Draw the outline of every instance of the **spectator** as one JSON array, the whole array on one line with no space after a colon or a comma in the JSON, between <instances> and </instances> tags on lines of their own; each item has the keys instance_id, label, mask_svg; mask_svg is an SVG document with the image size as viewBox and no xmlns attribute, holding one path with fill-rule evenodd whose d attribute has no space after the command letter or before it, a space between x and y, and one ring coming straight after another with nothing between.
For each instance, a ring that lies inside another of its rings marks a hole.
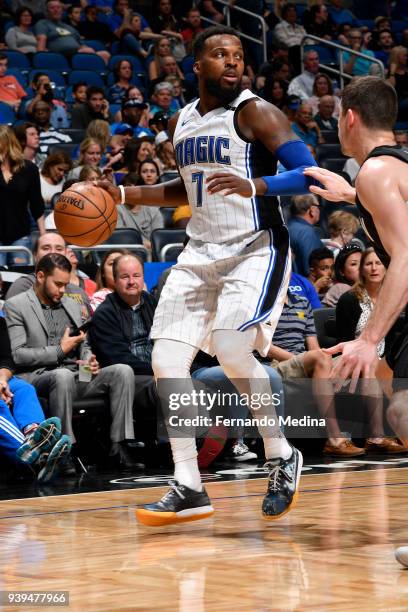
<instances>
[{"instance_id":1,"label":"spectator","mask_svg":"<svg viewBox=\"0 0 408 612\"><path fill-rule=\"evenodd\" d=\"M298 135L301 140L314 149L316 148L318 144L323 144L324 140L321 134L321 130L317 124L313 119L311 106L307 103L303 102L299 107L295 114L294 121L291 125L293 132Z\"/></svg>"},{"instance_id":2,"label":"spectator","mask_svg":"<svg viewBox=\"0 0 408 612\"><path fill-rule=\"evenodd\" d=\"M131 54L143 60L147 57L148 53L142 46L141 17L138 13L131 13L128 18L124 19L122 26L120 38L120 52L127 54ZM149 34L149 38L153 38L156 36L153 33Z\"/></svg>"},{"instance_id":3,"label":"spectator","mask_svg":"<svg viewBox=\"0 0 408 612\"><path fill-rule=\"evenodd\" d=\"M359 279L359 270L362 250L360 246L354 243L350 243L341 248L336 257L334 265L334 284L327 292L323 300L323 305L330 307L334 307L342 295L350 289Z\"/></svg>"},{"instance_id":4,"label":"spectator","mask_svg":"<svg viewBox=\"0 0 408 612\"><path fill-rule=\"evenodd\" d=\"M306 52L303 59L304 67L303 72L292 80L289 85L288 92L289 95L297 95L304 101L313 96L313 87L316 75L319 71L319 54L315 51L311 50Z\"/></svg>"},{"instance_id":5,"label":"spectator","mask_svg":"<svg viewBox=\"0 0 408 612\"><path fill-rule=\"evenodd\" d=\"M171 84L166 82L161 82L156 85L152 97L152 103L150 109L150 111L153 117L157 112L162 111L170 115L171 116L175 114L179 109L177 102L173 98L173 89Z\"/></svg>"},{"instance_id":6,"label":"spectator","mask_svg":"<svg viewBox=\"0 0 408 612\"><path fill-rule=\"evenodd\" d=\"M102 153L105 151L108 146L111 139L110 126L106 121L99 119L95 119L89 123L85 133L85 138L90 138L97 141L101 145Z\"/></svg>"},{"instance_id":7,"label":"spectator","mask_svg":"<svg viewBox=\"0 0 408 612\"><path fill-rule=\"evenodd\" d=\"M30 229L31 225L30 213L37 223L41 234L45 232L44 223L44 204L41 194L39 174L38 168L31 162L24 159L22 151L17 139L12 129L5 125L0 125L0 169L1 173L0 190L0 245L5 246L23 246L27 248L31 247ZM14 264L25 264L29 260L23 252L8 254L0 253L0 265L5 265L7 261Z\"/></svg>"},{"instance_id":8,"label":"spectator","mask_svg":"<svg viewBox=\"0 0 408 612\"><path fill-rule=\"evenodd\" d=\"M56 129L66 128L70 125L65 108L65 104L59 100L55 98L55 93L52 87L49 75L41 72L36 72L31 83L31 88L34 94L34 98L25 102L25 111L28 115L32 114L33 105L38 101L44 101L50 104L52 109L50 121L52 126Z\"/></svg>"},{"instance_id":9,"label":"spectator","mask_svg":"<svg viewBox=\"0 0 408 612\"><path fill-rule=\"evenodd\" d=\"M297 23L297 12L296 5L290 2L283 5L281 12L281 22L277 24L273 31L273 36L275 43L288 49L295 47L300 47L302 39L306 34L305 28Z\"/></svg>"},{"instance_id":10,"label":"spectator","mask_svg":"<svg viewBox=\"0 0 408 612\"><path fill-rule=\"evenodd\" d=\"M175 36L180 35L178 31L178 20L174 15L171 0L155 0L154 18L149 22L154 33L170 36Z\"/></svg>"},{"instance_id":11,"label":"spectator","mask_svg":"<svg viewBox=\"0 0 408 612\"><path fill-rule=\"evenodd\" d=\"M39 100L32 105L32 110L31 117L33 122L37 127L39 131L40 149L40 153L43 155L48 155L49 146L67 143L71 143L72 141L70 136L62 133L57 129L51 126L51 117L52 107L50 103Z\"/></svg>"},{"instance_id":12,"label":"spectator","mask_svg":"<svg viewBox=\"0 0 408 612\"><path fill-rule=\"evenodd\" d=\"M151 247L150 239L153 231L164 227L163 218L158 207L150 206L134 206L126 204L117 205L118 215L117 228L130 228L135 229L142 235L144 244L149 250ZM151 159L147 159L139 164L139 178L134 182L132 173L126 176L122 184L129 185L151 185L158 182L160 175L158 165Z\"/></svg>"},{"instance_id":13,"label":"spectator","mask_svg":"<svg viewBox=\"0 0 408 612\"><path fill-rule=\"evenodd\" d=\"M72 109L71 122L72 128L86 130L90 122L96 119L100 119L111 123L112 119L109 109L109 104L105 97L105 93L102 88L95 86L91 86L87 88L86 97L86 103L77 106Z\"/></svg>"},{"instance_id":14,"label":"spectator","mask_svg":"<svg viewBox=\"0 0 408 612\"><path fill-rule=\"evenodd\" d=\"M132 64L127 60L119 60L115 65L113 71L115 82L110 88L108 92L108 97L111 103L120 104L123 99L125 98L126 94L132 85L131 80L132 82L133 71Z\"/></svg>"},{"instance_id":15,"label":"spectator","mask_svg":"<svg viewBox=\"0 0 408 612\"><path fill-rule=\"evenodd\" d=\"M41 192L45 205L48 209L52 207L51 203L54 195L63 191L63 184L67 173L71 170L72 164L70 156L66 153L62 151L57 151L46 158L42 169L40 175Z\"/></svg>"},{"instance_id":16,"label":"spectator","mask_svg":"<svg viewBox=\"0 0 408 612\"><path fill-rule=\"evenodd\" d=\"M403 147L408 148L408 132L404 131L396 131L394 132L395 138L395 140L398 145Z\"/></svg>"},{"instance_id":17,"label":"spectator","mask_svg":"<svg viewBox=\"0 0 408 612\"><path fill-rule=\"evenodd\" d=\"M318 109L318 113L314 116L314 120L321 131L322 130L337 130L338 126L338 120L334 117L335 107L335 97L331 95L326 95L319 98Z\"/></svg>"},{"instance_id":18,"label":"spectator","mask_svg":"<svg viewBox=\"0 0 408 612\"><path fill-rule=\"evenodd\" d=\"M318 113L318 108L320 98L327 95L334 96L335 110L333 116L338 119L340 111L340 101L339 97L334 95L333 84L329 76L323 73L318 73L315 78L313 85L313 95L306 102L311 105L312 109L312 114L315 115Z\"/></svg>"},{"instance_id":19,"label":"spectator","mask_svg":"<svg viewBox=\"0 0 408 612\"><path fill-rule=\"evenodd\" d=\"M200 11L197 7L193 6L188 10L185 19L185 27L182 27L181 32L182 37L187 49L190 55L192 51L192 44L195 38L204 28L201 19L201 15Z\"/></svg>"},{"instance_id":20,"label":"spectator","mask_svg":"<svg viewBox=\"0 0 408 612\"><path fill-rule=\"evenodd\" d=\"M107 23L98 20L98 7L88 5L84 7L85 20L80 22L77 28L80 35L86 40L97 40L109 46L115 39L113 33L107 24Z\"/></svg>"},{"instance_id":21,"label":"spectator","mask_svg":"<svg viewBox=\"0 0 408 612\"><path fill-rule=\"evenodd\" d=\"M130 251L118 248L105 252L105 253L98 268L96 276L96 290L91 298L90 302L93 313L111 292L114 291L115 286L112 271L113 261L122 254L130 254Z\"/></svg>"},{"instance_id":22,"label":"spectator","mask_svg":"<svg viewBox=\"0 0 408 612\"><path fill-rule=\"evenodd\" d=\"M395 88L398 98L398 121L408 121L408 65L407 67L408 49L402 46L397 46L392 49L390 56L390 60L387 81Z\"/></svg>"},{"instance_id":23,"label":"spectator","mask_svg":"<svg viewBox=\"0 0 408 612\"><path fill-rule=\"evenodd\" d=\"M61 424L59 419L53 418L46 420L34 388L25 381L13 376L15 365L12 358L9 338L5 319L0 317L0 453L8 457L11 461L28 465L36 475L38 482L47 482L51 480L59 466L63 464L69 454L71 447L71 440L66 436L61 440Z\"/></svg>"},{"instance_id":24,"label":"spectator","mask_svg":"<svg viewBox=\"0 0 408 612\"><path fill-rule=\"evenodd\" d=\"M378 45L378 50L375 51L375 57L383 62L385 68L388 68L389 64L390 55L395 43L391 30L385 29L387 30L383 30L379 33L377 47Z\"/></svg>"},{"instance_id":25,"label":"spectator","mask_svg":"<svg viewBox=\"0 0 408 612\"><path fill-rule=\"evenodd\" d=\"M117 40L120 40L124 31L130 28L132 17L132 12L129 7L129 0L115 0L113 7L113 14L108 19L108 25ZM146 33L151 37L151 29L143 15L138 14L141 20L141 28L140 39Z\"/></svg>"},{"instance_id":26,"label":"spectator","mask_svg":"<svg viewBox=\"0 0 408 612\"><path fill-rule=\"evenodd\" d=\"M335 26L329 14L329 12L325 4L320 3L318 4L314 4L310 9L310 20L305 27L307 33L327 40L332 40L335 30Z\"/></svg>"},{"instance_id":27,"label":"spectator","mask_svg":"<svg viewBox=\"0 0 408 612\"><path fill-rule=\"evenodd\" d=\"M348 52L343 52L344 71L354 76L361 76L368 75L371 67L373 63L363 58L354 55ZM375 57L373 52L363 47L363 33L358 29L351 29L348 36L350 48L363 54L368 57L374 58Z\"/></svg>"},{"instance_id":28,"label":"spectator","mask_svg":"<svg viewBox=\"0 0 408 612\"><path fill-rule=\"evenodd\" d=\"M137 139L133 138L126 146L124 152L124 166L121 172L128 173L134 173L138 174L140 163L149 158L154 158L157 164L157 159L155 153L155 147L147 137Z\"/></svg>"},{"instance_id":29,"label":"spectator","mask_svg":"<svg viewBox=\"0 0 408 612\"><path fill-rule=\"evenodd\" d=\"M356 20L353 14L350 10L343 7L343 0L330 0L329 14L336 27L347 23L353 25Z\"/></svg>"},{"instance_id":30,"label":"spectator","mask_svg":"<svg viewBox=\"0 0 408 612\"><path fill-rule=\"evenodd\" d=\"M22 99L27 95L25 91L17 80L13 75L8 75L6 74L8 67L8 60L7 56L0 52L0 101L12 107L15 112L17 112L21 104Z\"/></svg>"},{"instance_id":31,"label":"spectator","mask_svg":"<svg viewBox=\"0 0 408 612\"><path fill-rule=\"evenodd\" d=\"M171 43L168 37L163 36L157 40L154 45L153 58L150 62L148 66L148 70L149 80L153 81L159 77L161 72L161 67L160 60L165 57L172 56L171 47ZM181 72L177 75L183 78L183 74Z\"/></svg>"},{"instance_id":32,"label":"spectator","mask_svg":"<svg viewBox=\"0 0 408 612\"><path fill-rule=\"evenodd\" d=\"M291 209L291 217L288 223L288 229L290 237L291 247L295 257L296 271L304 277L308 277L309 273L309 257L311 252L322 247L322 243L314 227L319 222L320 216L320 205L316 196L310 195L296 196L292 197Z\"/></svg>"},{"instance_id":33,"label":"spectator","mask_svg":"<svg viewBox=\"0 0 408 612\"><path fill-rule=\"evenodd\" d=\"M202 16L209 18L216 22L218 24L224 23L223 6L217 3L212 0L200 0L197 4Z\"/></svg>"},{"instance_id":34,"label":"spectator","mask_svg":"<svg viewBox=\"0 0 408 612\"><path fill-rule=\"evenodd\" d=\"M24 123L19 123L13 127L17 139L23 151L24 159L31 161L39 168L41 168L47 156L39 154L40 147L39 132L37 127L34 123L26 122Z\"/></svg>"},{"instance_id":35,"label":"spectator","mask_svg":"<svg viewBox=\"0 0 408 612\"><path fill-rule=\"evenodd\" d=\"M148 105L144 102L137 99L124 99L122 102L122 121L119 123L113 123L111 127L112 134L116 134L118 129L122 132L125 125L127 130L129 125L133 132L133 136L136 138L147 136L153 136L152 131L148 128L146 128L140 124L142 117L143 111L148 108Z\"/></svg>"},{"instance_id":36,"label":"spectator","mask_svg":"<svg viewBox=\"0 0 408 612\"><path fill-rule=\"evenodd\" d=\"M90 353L83 331L71 337L70 331L81 326L83 321L79 303L62 295L70 280L71 264L64 255L51 254L41 258L36 267L36 280L33 288L9 300L5 306L6 317L14 360L23 378L34 385L40 395L48 398L51 413L61 419L62 430L75 441L72 425L72 404L76 397L88 397L92 395L108 395L112 420L110 433L112 445L110 455L116 466L125 469L134 467L124 440L134 439L132 412L134 393L133 371L126 365L120 364L105 368L100 368L95 356ZM78 359L90 366L93 380L85 384L78 382Z\"/></svg>"},{"instance_id":37,"label":"spectator","mask_svg":"<svg viewBox=\"0 0 408 612\"><path fill-rule=\"evenodd\" d=\"M23 6L15 12L15 26L8 29L5 35L5 40L6 44L9 49L19 51L25 54L34 54L37 50L37 40L32 30L33 17L33 13L30 8Z\"/></svg>"},{"instance_id":38,"label":"spectator","mask_svg":"<svg viewBox=\"0 0 408 612\"><path fill-rule=\"evenodd\" d=\"M309 256L309 279L313 284L322 302L327 292L333 284L334 258L333 252L326 247L323 247L312 251Z\"/></svg>"},{"instance_id":39,"label":"spectator","mask_svg":"<svg viewBox=\"0 0 408 612\"><path fill-rule=\"evenodd\" d=\"M38 21L35 27L35 32L37 39L37 51L48 51L60 53L69 57L78 52L85 53L96 53L93 48L81 44L80 33L71 26L66 24L62 20L64 5L58 0L47 0L46 5L46 18ZM98 51L97 54L107 63L109 60L110 54L106 51Z\"/></svg>"},{"instance_id":40,"label":"spectator","mask_svg":"<svg viewBox=\"0 0 408 612\"><path fill-rule=\"evenodd\" d=\"M290 293L294 294L299 297L303 297L309 301L312 309L321 308L322 306L317 293L312 283L305 277L292 271L289 283L288 290Z\"/></svg>"},{"instance_id":41,"label":"spectator","mask_svg":"<svg viewBox=\"0 0 408 612\"><path fill-rule=\"evenodd\" d=\"M160 165L161 173L163 174L167 172L177 172L177 165L175 157L174 148L172 144L168 138L156 144L156 149L157 155ZM155 142L157 142L160 135L165 134L162 132L156 136Z\"/></svg>"},{"instance_id":42,"label":"spectator","mask_svg":"<svg viewBox=\"0 0 408 612\"><path fill-rule=\"evenodd\" d=\"M273 104L278 108L284 112L287 105L288 99L287 90L288 92L288 84L286 81L273 77L267 77L265 81L265 85L263 89L262 96L264 99Z\"/></svg>"},{"instance_id":43,"label":"spectator","mask_svg":"<svg viewBox=\"0 0 408 612\"><path fill-rule=\"evenodd\" d=\"M35 264L39 262L41 258L48 254L55 253L55 254L66 255L66 243L62 236L55 232L46 232L41 235L35 243L33 248L33 252ZM87 319L91 312L89 300L85 292L82 288L68 283L66 287L66 296L71 298L80 305L83 319ZM7 300L34 287L36 277L34 273L23 275L13 282L6 295Z\"/></svg>"},{"instance_id":44,"label":"spectator","mask_svg":"<svg viewBox=\"0 0 408 612\"><path fill-rule=\"evenodd\" d=\"M67 14L64 22L69 25L75 30L79 31L79 26L81 22L82 16L82 10L81 6L77 6L71 5L67 10Z\"/></svg>"},{"instance_id":45,"label":"spectator","mask_svg":"<svg viewBox=\"0 0 408 612\"><path fill-rule=\"evenodd\" d=\"M72 267L70 277L70 284L82 288L86 293L90 299L94 294L96 290L96 283L91 279L83 272L78 268L79 263L78 258L75 251L68 247L67 246L66 252L66 256L70 263ZM87 168L92 168L88 166Z\"/></svg>"},{"instance_id":46,"label":"spectator","mask_svg":"<svg viewBox=\"0 0 408 612\"><path fill-rule=\"evenodd\" d=\"M78 179L81 171L84 165L100 166L99 165L102 159L103 151L100 142L93 138L87 137L81 142L79 150L80 151L77 165L71 171L68 176L68 179Z\"/></svg>"},{"instance_id":47,"label":"spectator","mask_svg":"<svg viewBox=\"0 0 408 612\"><path fill-rule=\"evenodd\" d=\"M72 86L72 96L74 100L74 107L77 107L79 105L86 103L86 99L87 85L85 82L78 82Z\"/></svg>"},{"instance_id":48,"label":"spectator","mask_svg":"<svg viewBox=\"0 0 408 612\"><path fill-rule=\"evenodd\" d=\"M328 229L330 238L324 240L325 246L333 251L334 257L336 258L340 250L347 245L354 239L355 235L360 227L360 224L356 216L343 210L338 210L332 213L331 213L328 219Z\"/></svg>"}]
</instances>

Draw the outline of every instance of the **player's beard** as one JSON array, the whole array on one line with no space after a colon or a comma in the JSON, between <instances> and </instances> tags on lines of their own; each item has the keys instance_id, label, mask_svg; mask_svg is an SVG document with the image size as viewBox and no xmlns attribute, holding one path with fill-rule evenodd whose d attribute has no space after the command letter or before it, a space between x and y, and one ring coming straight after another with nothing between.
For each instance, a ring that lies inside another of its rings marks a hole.
<instances>
[{"instance_id":1,"label":"player's beard","mask_svg":"<svg viewBox=\"0 0 408 612\"><path fill-rule=\"evenodd\" d=\"M228 105L231 102L239 95L242 89L241 79L231 88L222 87L220 83L221 83L221 79L217 80L209 78L205 79L205 87L208 93L213 96L219 100L222 106Z\"/></svg>"}]
</instances>

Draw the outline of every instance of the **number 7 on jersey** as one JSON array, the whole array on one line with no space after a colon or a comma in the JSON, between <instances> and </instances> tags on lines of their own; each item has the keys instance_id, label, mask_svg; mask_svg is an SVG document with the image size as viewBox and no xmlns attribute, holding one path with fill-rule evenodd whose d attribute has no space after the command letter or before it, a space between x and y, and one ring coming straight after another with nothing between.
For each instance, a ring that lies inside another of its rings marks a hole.
<instances>
[{"instance_id":1,"label":"number 7 on jersey","mask_svg":"<svg viewBox=\"0 0 408 612\"><path fill-rule=\"evenodd\" d=\"M192 173L192 181L193 183L197 183L197 189L196 206L198 207L202 207L203 195L203 171L199 171L201 172L196 172Z\"/></svg>"}]
</instances>

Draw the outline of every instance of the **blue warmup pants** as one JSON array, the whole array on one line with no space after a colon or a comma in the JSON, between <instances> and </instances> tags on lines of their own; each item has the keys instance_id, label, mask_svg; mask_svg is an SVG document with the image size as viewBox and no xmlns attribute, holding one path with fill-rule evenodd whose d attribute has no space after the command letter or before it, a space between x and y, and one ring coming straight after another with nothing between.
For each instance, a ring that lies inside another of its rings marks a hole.
<instances>
[{"instance_id":1,"label":"blue warmup pants","mask_svg":"<svg viewBox=\"0 0 408 612\"><path fill-rule=\"evenodd\" d=\"M13 376L9 381L9 387L14 396L11 410L3 400L0 400L0 453L4 454L12 460L16 460L16 450L23 444L25 440L22 430L28 425L32 423L41 423L45 418L34 387L23 380Z\"/></svg>"}]
</instances>

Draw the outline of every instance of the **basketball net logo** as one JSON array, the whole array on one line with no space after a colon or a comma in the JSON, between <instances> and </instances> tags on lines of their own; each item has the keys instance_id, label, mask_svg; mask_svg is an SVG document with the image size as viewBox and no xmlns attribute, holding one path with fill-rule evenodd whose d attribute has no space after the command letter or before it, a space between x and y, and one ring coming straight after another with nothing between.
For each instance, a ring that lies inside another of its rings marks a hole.
<instances>
[{"instance_id":1,"label":"basketball net logo","mask_svg":"<svg viewBox=\"0 0 408 612\"><path fill-rule=\"evenodd\" d=\"M78 199L68 196L61 195L59 198L60 207L63 211L64 210L70 205L72 205L81 210L85 209L84 208L84 204L82 200Z\"/></svg>"}]
</instances>

